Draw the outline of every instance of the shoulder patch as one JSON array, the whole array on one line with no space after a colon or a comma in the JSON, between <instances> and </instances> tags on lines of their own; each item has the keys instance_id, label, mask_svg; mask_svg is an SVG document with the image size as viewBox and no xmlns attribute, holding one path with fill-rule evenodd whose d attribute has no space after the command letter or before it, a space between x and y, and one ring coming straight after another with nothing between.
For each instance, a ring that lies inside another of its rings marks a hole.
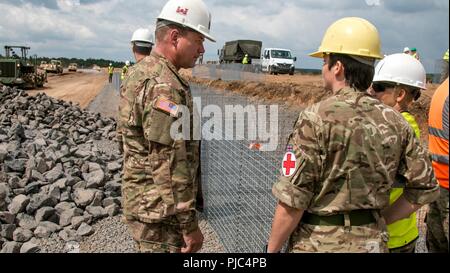
<instances>
[{"instance_id":1,"label":"shoulder patch","mask_svg":"<svg viewBox=\"0 0 450 273\"><path fill-rule=\"evenodd\" d=\"M178 117L180 107L174 102L163 96L159 96L154 102L153 107L154 108L158 110L162 111L174 117Z\"/></svg>"},{"instance_id":2,"label":"shoulder patch","mask_svg":"<svg viewBox=\"0 0 450 273\"><path fill-rule=\"evenodd\" d=\"M297 167L296 157L295 154L289 151L288 153L287 151L283 158L282 165L283 174L285 177L289 177L293 175L294 174Z\"/></svg>"}]
</instances>

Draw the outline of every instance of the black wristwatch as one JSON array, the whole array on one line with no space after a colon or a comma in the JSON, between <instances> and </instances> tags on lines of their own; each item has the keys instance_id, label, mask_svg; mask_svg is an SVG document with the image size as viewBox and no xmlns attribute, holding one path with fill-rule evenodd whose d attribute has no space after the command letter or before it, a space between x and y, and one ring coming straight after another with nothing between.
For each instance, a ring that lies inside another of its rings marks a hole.
<instances>
[{"instance_id":1,"label":"black wristwatch","mask_svg":"<svg viewBox=\"0 0 450 273\"><path fill-rule=\"evenodd\" d=\"M268 253L268 244L264 246L263 254L264 253ZM276 252L277 253L281 253L281 249L280 251Z\"/></svg>"}]
</instances>

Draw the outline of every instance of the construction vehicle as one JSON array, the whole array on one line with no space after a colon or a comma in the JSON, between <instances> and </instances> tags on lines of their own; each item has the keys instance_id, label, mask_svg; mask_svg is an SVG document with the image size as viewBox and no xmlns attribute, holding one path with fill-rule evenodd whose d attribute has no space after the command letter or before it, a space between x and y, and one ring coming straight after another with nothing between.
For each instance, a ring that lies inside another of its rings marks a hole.
<instances>
[{"instance_id":1,"label":"construction vehicle","mask_svg":"<svg viewBox=\"0 0 450 273\"><path fill-rule=\"evenodd\" d=\"M70 63L68 67L68 71L71 72L76 72L77 70L77 63Z\"/></svg>"},{"instance_id":2,"label":"construction vehicle","mask_svg":"<svg viewBox=\"0 0 450 273\"><path fill-rule=\"evenodd\" d=\"M253 64L255 60L259 60L261 56L262 43L261 41L247 40L237 40L226 42L222 49L218 51L219 59L219 63L241 63L247 53L249 60L249 64Z\"/></svg>"},{"instance_id":3,"label":"construction vehicle","mask_svg":"<svg viewBox=\"0 0 450 273\"><path fill-rule=\"evenodd\" d=\"M46 72L51 73L62 74L63 72L63 67L61 61L57 60L51 60L50 63L47 64L46 68Z\"/></svg>"},{"instance_id":4,"label":"construction vehicle","mask_svg":"<svg viewBox=\"0 0 450 273\"><path fill-rule=\"evenodd\" d=\"M41 61L39 68L43 70L45 70L47 66L47 62L45 61Z\"/></svg>"},{"instance_id":5,"label":"construction vehicle","mask_svg":"<svg viewBox=\"0 0 450 273\"><path fill-rule=\"evenodd\" d=\"M262 71L277 75L278 74L285 74L294 75L295 69L295 63L298 59L296 57L292 57L291 50L287 49L273 48L265 48L262 57Z\"/></svg>"},{"instance_id":6,"label":"construction vehicle","mask_svg":"<svg viewBox=\"0 0 450 273\"><path fill-rule=\"evenodd\" d=\"M5 49L5 57L0 59L0 83L10 86L17 86L21 88L30 88L43 87L44 83L47 82L47 73L38 67L37 62L37 55L27 58L28 51L31 47L19 46L8 46L8 45L4 47ZM17 55L13 49L21 49L21 56Z\"/></svg>"}]
</instances>

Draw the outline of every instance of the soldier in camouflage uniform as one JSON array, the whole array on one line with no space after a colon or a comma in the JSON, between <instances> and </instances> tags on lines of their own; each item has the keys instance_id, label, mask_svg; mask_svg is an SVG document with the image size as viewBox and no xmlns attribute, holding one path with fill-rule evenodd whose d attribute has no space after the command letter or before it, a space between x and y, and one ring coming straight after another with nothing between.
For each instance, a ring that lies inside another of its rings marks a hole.
<instances>
[{"instance_id":1,"label":"soldier in camouflage uniform","mask_svg":"<svg viewBox=\"0 0 450 273\"><path fill-rule=\"evenodd\" d=\"M131 41L131 48L137 64L146 57L150 55L152 48L154 44L152 36L149 29L138 28L133 34ZM119 149L123 154L123 143L122 130L120 126L117 126L116 133L116 138L118 145ZM110 64L110 83L112 80L112 75L113 71L112 64ZM132 74L133 72L134 66L130 66L127 74ZM121 112L120 105L119 106L119 113ZM123 90L123 88L120 89Z\"/></svg>"},{"instance_id":2,"label":"soldier in camouflage uniform","mask_svg":"<svg viewBox=\"0 0 450 273\"><path fill-rule=\"evenodd\" d=\"M388 252L386 225L405 217L425 204L430 203L438 197L438 188L426 150L421 147L411 128L399 113L366 94L374 74L374 61L381 57L378 30L369 22L360 18L345 18L336 22L328 29L319 51L311 55L325 59L322 71L326 89L332 90L334 96L324 101L307 108L300 114L289 139L282 167L283 175L273 187L273 193L279 201L276 209L267 251L278 252L289 237L288 252ZM403 195L389 208L389 194L392 184L400 179L405 187Z\"/></svg>"},{"instance_id":3,"label":"soldier in camouflage uniform","mask_svg":"<svg viewBox=\"0 0 450 273\"><path fill-rule=\"evenodd\" d=\"M138 63L126 79L121 89L119 126L122 131L124 143L124 172L122 189L124 216L140 252L196 252L202 248L203 236L199 228L196 208L200 205L197 200L201 197L199 193L200 167L199 141L193 140L192 130L189 139L174 139L171 134L171 127L180 117L179 110L185 106L189 110L192 129L193 101L188 84L178 72L180 68L192 68L200 55L204 53L203 43L205 38L215 41L209 34L210 15L205 4L200 0L170 0L163 9L157 21L156 32L156 47L152 50L151 55Z\"/></svg>"}]
</instances>

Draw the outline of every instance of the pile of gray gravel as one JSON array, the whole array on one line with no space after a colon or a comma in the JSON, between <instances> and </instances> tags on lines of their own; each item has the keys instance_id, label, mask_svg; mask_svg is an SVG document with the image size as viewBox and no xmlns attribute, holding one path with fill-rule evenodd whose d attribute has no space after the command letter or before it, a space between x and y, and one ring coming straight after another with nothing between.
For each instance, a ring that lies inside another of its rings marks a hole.
<instances>
[{"instance_id":1,"label":"pile of gray gravel","mask_svg":"<svg viewBox=\"0 0 450 273\"><path fill-rule=\"evenodd\" d=\"M98 114L81 110L78 106L40 94L34 97L27 96L25 91L3 87L0 93L0 204L0 252L37 252L41 249L36 243L38 239L57 235L64 241L81 241L83 237L93 234L94 230L91 225L96 221L105 217L117 215L120 211L121 200L120 196L121 182L122 157L118 152L107 154L99 150L94 142L103 139L110 140L115 137L115 120L108 118L103 118Z\"/></svg>"},{"instance_id":2,"label":"pile of gray gravel","mask_svg":"<svg viewBox=\"0 0 450 273\"><path fill-rule=\"evenodd\" d=\"M42 93L30 98L24 91L0 86L0 253L13 253L46 252L50 253L107 252L121 253L126 252L135 252L134 243L125 224L121 223L121 172L123 159L114 140L116 124L114 118L107 118L97 113L82 110L76 105L49 97ZM203 252L223 252L223 248L215 234L204 218L199 222L205 237ZM103 104L99 103L94 106L99 113Z\"/></svg>"},{"instance_id":3,"label":"pile of gray gravel","mask_svg":"<svg viewBox=\"0 0 450 273\"><path fill-rule=\"evenodd\" d=\"M41 239L36 242L38 244L42 247L42 252L49 253L136 253L134 242L127 227L121 220L122 215L117 215L117 216L105 218L92 225L95 232L89 237L85 237L80 241L72 241L66 242L57 236L54 235L46 239ZM225 252L223 247L213 229L208 225L207 221L200 216L199 224L204 236L205 240L200 253L221 253Z\"/></svg>"}]
</instances>

